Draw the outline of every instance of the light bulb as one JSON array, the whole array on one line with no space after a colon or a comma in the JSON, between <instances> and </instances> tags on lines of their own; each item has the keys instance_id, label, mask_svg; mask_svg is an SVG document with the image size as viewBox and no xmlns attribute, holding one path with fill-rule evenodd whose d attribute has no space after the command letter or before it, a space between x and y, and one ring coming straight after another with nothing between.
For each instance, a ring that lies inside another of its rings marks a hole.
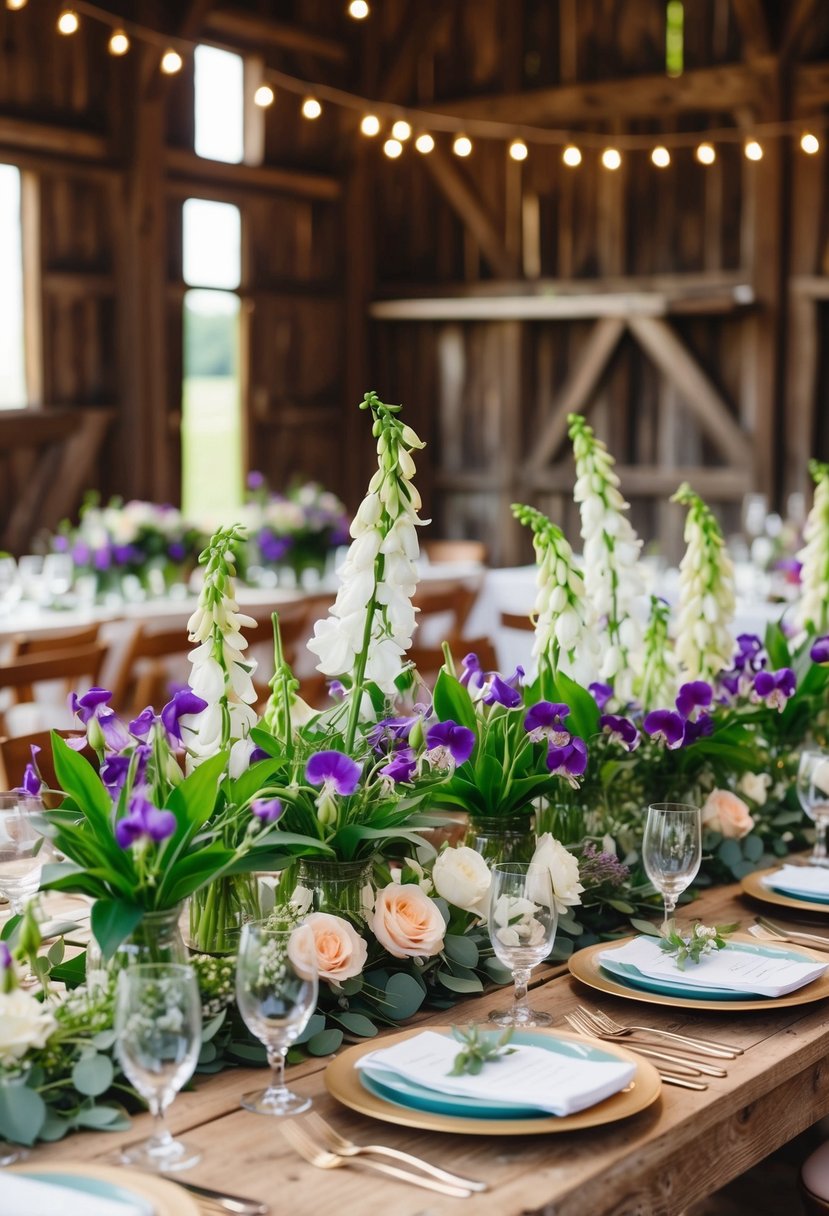
<instances>
[{"instance_id":1,"label":"light bulb","mask_svg":"<svg viewBox=\"0 0 829 1216\"><path fill-rule=\"evenodd\" d=\"M526 144L523 140L517 139L512 142L509 146L509 154L512 159L519 162L527 159L528 153L528 148Z\"/></svg>"},{"instance_id":2,"label":"light bulb","mask_svg":"<svg viewBox=\"0 0 829 1216\"><path fill-rule=\"evenodd\" d=\"M428 133L422 133L415 139L415 147L417 151L423 154L429 154L434 148L435 142L432 136Z\"/></svg>"},{"instance_id":3,"label":"light bulb","mask_svg":"<svg viewBox=\"0 0 829 1216\"><path fill-rule=\"evenodd\" d=\"M253 98L254 104L262 108L266 108L272 105L275 99L275 93L271 86L263 84L256 88Z\"/></svg>"},{"instance_id":4,"label":"light bulb","mask_svg":"<svg viewBox=\"0 0 829 1216\"><path fill-rule=\"evenodd\" d=\"M658 146L651 152L651 159L653 164L660 168L664 168L670 165L671 158L668 149L663 146Z\"/></svg>"},{"instance_id":5,"label":"light bulb","mask_svg":"<svg viewBox=\"0 0 829 1216\"><path fill-rule=\"evenodd\" d=\"M582 160L582 154L578 147L574 145L567 145L562 152L562 157L563 163L569 167L575 167L581 164Z\"/></svg>"},{"instance_id":6,"label":"light bulb","mask_svg":"<svg viewBox=\"0 0 829 1216\"><path fill-rule=\"evenodd\" d=\"M22 9L26 6L27 0L6 0L6 8L11 11L18 11Z\"/></svg>"},{"instance_id":7,"label":"light bulb","mask_svg":"<svg viewBox=\"0 0 829 1216\"><path fill-rule=\"evenodd\" d=\"M360 125L360 129L363 134L369 137L374 137L379 133L381 124L379 119L376 115L368 114L362 118Z\"/></svg>"},{"instance_id":8,"label":"light bulb","mask_svg":"<svg viewBox=\"0 0 829 1216\"><path fill-rule=\"evenodd\" d=\"M453 150L457 156L464 158L469 156L472 151L472 143L470 139L464 135L459 135L455 140L453 144Z\"/></svg>"},{"instance_id":9,"label":"light bulb","mask_svg":"<svg viewBox=\"0 0 829 1216\"><path fill-rule=\"evenodd\" d=\"M310 120L315 120L322 114L322 108L320 103L315 97L307 97L302 104L301 111L304 117Z\"/></svg>"},{"instance_id":10,"label":"light bulb","mask_svg":"<svg viewBox=\"0 0 829 1216\"><path fill-rule=\"evenodd\" d=\"M172 49L167 49L164 53L161 60L161 70L164 74L173 75L179 72L183 65L183 60L180 54L176 51Z\"/></svg>"},{"instance_id":11,"label":"light bulb","mask_svg":"<svg viewBox=\"0 0 829 1216\"><path fill-rule=\"evenodd\" d=\"M351 0L348 6L348 13L354 20L362 20L369 16L370 9L367 0Z\"/></svg>"},{"instance_id":12,"label":"light bulb","mask_svg":"<svg viewBox=\"0 0 829 1216\"><path fill-rule=\"evenodd\" d=\"M621 165L622 159L618 150L614 148L608 148L603 151L601 158L602 165L607 169L613 171L617 170Z\"/></svg>"},{"instance_id":13,"label":"light bulb","mask_svg":"<svg viewBox=\"0 0 829 1216\"><path fill-rule=\"evenodd\" d=\"M130 40L124 30L120 29L115 29L111 35L108 44L108 50L113 56L120 57L126 54L130 47Z\"/></svg>"},{"instance_id":14,"label":"light bulb","mask_svg":"<svg viewBox=\"0 0 829 1216\"><path fill-rule=\"evenodd\" d=\"M706 142L699 145L696 150L696 158L701 164L710 165L714 163L716 159L716 151L712 144Z\"/></svg>"},{"instance_id":15,"label":"light bulb","mask_svg":"<svg viewBox=\"0 0 829 1216\"><path fill-rule=\"evenodd\" d=\"M816 154L820 148L820 143L817 137L811 133L807 132L802 135L800 142L801 150L810 155Z\"/></svg>"},{"instance_id":16,"label":"light bulb","mask_svg":"<svg viewBox=\"0 0 829 1216\"><path fill-rule=\"evenodd\" d=\"M78 16L74 10L68 9L63 9L59 15L57 23L57 28L60 33L67 36L74 34L78 29L80 24Z\"/></svg>"},{"instance_id":17,"label":"light bulb","mask_svg":"<svg viewBox=\"0 0 829 1216\"><path fill-rule=\"evenodd\" d=\"M410 138L412 131L411 125L406 120L396 120L393 125L391 131L393 138L402 142Z\"/></svg>"},{"instance_id":18,"label":"light bulb","mask_svg":"<svg viewBox=\"0 0 829 1216\"><path fill-rule=\"evenodd\" d=\"M745 156L750 160L757 161L761 160L763 155L763 150L760 144L756 140L752 140L747 142L744 149Z\"/></svg>"},{"instance_id":19,"label":"light bulb","mask_svg":"<svg viewBox=\"0 0 829 1216\"><path fill-rule=\"evenodd\" d=\"M396 159L401 156L403 149L402 143L398 140L393 138L389 138L384 142L383 149L385 155L391 159Z\"/></svg>"}]
</instances>

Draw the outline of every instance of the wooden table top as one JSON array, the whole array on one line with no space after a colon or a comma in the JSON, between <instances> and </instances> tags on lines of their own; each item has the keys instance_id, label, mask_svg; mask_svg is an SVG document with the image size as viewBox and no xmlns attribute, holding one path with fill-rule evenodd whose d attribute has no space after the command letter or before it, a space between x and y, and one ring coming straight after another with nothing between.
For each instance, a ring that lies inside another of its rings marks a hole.
<instances>
[{"instance_id":1,"label":"wooden table top","mask_svg":"<svg viewBox=\"0 0 829 1216\"><path fill-rule=\"evenodd\" d=\"M466 1200L446 1198L351 1168L323 1172L301 1160L280 1135L279 1120L249 1113L239 1107L240 1094L263 1084L264 1071L240 1069L197 1079L194 1091L178 1095L169 1113L169 1126L203 1149L202 1162L186 1174L187 1180L265 1200L274 1213L362 1216L369 1209L405 1216L436 1216L468 1208L478 1216L516 1216L527 1213L579 1216L674 1216L724 1185L829 1112L829 1020L824 1002L772 1012L729 1013L720 1007L701 1013L607 997L584 987L567 974L544 977L534 988L533 1003L553 1014L556 1025L566 1029L564 1015L580 1003L601 1008L619 1019L710 1037L744 1048L744 1055L726 1063L727 1079L711 1079L705 1093L664 1086L660 1099L648 1109L624 1121L593 1130L562 1134L498 1137L453 1135L413 1130L363 1117L338 1104L326 1091L323 1078L327 1060L310 1060L289 1070L289 1082L299 1092L313 1097L315 1109L342 1133L359 1142L405 1147L443 1167L489 1182L490 1190ZM138 1140L150 1132L149 1116L144 1115L125 1134L82 1133L32 1151L32 1162L107 1160L120 1145ZM706 923L751 922L756 909L734 886L707 892L689 911ZM504 990L422 1017L421 1024L464 1023L509 998Z\"/></svg>"}]
</instances>

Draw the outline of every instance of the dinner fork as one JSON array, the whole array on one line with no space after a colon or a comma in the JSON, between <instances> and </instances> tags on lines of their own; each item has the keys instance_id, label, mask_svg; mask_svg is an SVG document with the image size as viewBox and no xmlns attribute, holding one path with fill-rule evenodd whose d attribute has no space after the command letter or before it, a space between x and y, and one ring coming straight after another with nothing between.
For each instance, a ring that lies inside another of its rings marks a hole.
<instances>
[{"instance_id":1,"label":"dinner fork","mask_svg":"<svg viewBox=\"0 0 829 1216\"><path fill-rule=\"evenodd\" d=\"M592 1011L580 1006L579 1010L591 1023L603 1031L607 1037L624 1037L638 1033L658 1036L677 1041L691 1047L700 1052L722 1058L733 1058L744 1053L742 1048L721 1043L715 1041L688 1036L656 1028L634 1025L624 1025L613 1020L606 1014L599 1010Z\"/></svg>"},{"instance_id":2,"label":"dinner fork","mask_svg":"<svg viewBox=\"0 0 829 1216\"><path fill-rule=\"evenodd\" d=\"M704 1074L709 1076L722 1078L728 1075L724 1069L702 1061L688 1059L676 1050L664 1050L640 1044L637 1040L635 1048L637 1053L663 1062L682 1075L698 1077ZM577 1011L564 1017L575 1030L604 1039L616 1038L599 1031Z\"/></svg>"},{"instance_id":3,"label":"dinner fork","mask_svg":"<svg viewBox=\"0 0 829 1216\"><path fill-rule=\"evenodd\" d=\"M758 915L756 924L749 926L749 932L758 937L765 935L768 940L793 941L796 945L798 942L808 944L817 949L829 950L829 938L823 936L796 930L791 930L775 924Z\"/></svg>"},{"instance_id":4,"label":"dinner fork","mask_svg":"<svg viewBox=\"0 0 829 1216\"><path fill-rule=\"evenodd\" d=\"M681 1075L677 1072L654 1064L662 1081L675 1086L700 1091L707 1090L708 1086L706 1082L693 1079L687 1075ZM573 1015L565 1015L565 1021L580 1035L591 1038L595 1037L595 1031L588 1028Z\"/></svg>"},{"instance_id":5,"label":"dinner fork","mask_svg":"<svg viewBox=\"0 0 829 1216\"><path fill-rule=\"evenodd\" d=\"M306 1160L317 1168L332 1169L352 1165L358 1168L385 1175L449 1197L467 1198L471 1196L471 1190L455 1185L451 1185L382 1163L367 1159L342 1156L324 1149L308 1136L307 1132L295 1121L286 1121L280 1124L280 1130L290 1145Z\"/></svg>"},{"instance_id":6,"label":"dinner fork","mask_svg":"<svg viewBox=\"0 0 829 1216\"><path fill-rule=\"evenodd\" d=\"M359 1145L341 1135L317 1113L310 1113L303 1119L303 1124L325 1142L330 1150L344 1157L363 1155L381 1155L405 1162L451 1185L475 1191L483 1191L488 1189L488 1183L470 1179L454 1174L409 1153L387 1146L374 1144L366 1145Z\"/></svg>"}]
</instances>

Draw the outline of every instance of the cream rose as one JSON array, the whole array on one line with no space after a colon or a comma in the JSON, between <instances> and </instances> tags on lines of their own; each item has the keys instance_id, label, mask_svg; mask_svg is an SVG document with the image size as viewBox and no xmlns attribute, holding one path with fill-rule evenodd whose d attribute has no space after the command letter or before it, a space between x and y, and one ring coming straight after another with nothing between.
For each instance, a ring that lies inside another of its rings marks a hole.
<instances>
[{"instance_id":1,"label":"cream rose","mask_svg":"<svg viewBox=\"0 0 829 1216\"><path fill-rule=\"evenodd\" d=\"M715 789L709 795L702 808L702 823L714 831L719 832L726 838L740 839L748 834L754 826L754 821L746 804L741 798L729 791Z\"/></svg>"},{"instance_id":2,"label":"cream rose","mask_svg":"<svg viewBox=\"0 0 829 1216\"><path fill-rule=\"evenodd\" d=\"M764 805L767 799L769 787L772 783L772 778L766 773L762 774L747 772L741 777L737 788L750 799L759 806Z\"/></svg>"},{"instance_id":3,"label":"cream rose","mask_svg":"<svg viewBox=\"0 0 829 1216\"><path fill-rule=\"evenodd\" d=\"M445 926L439 907L415 884L402 884L391 883L379 891L376 898L370 927L379 942L394 958L431 957L443 950Z\"/></svg>"},{"instance_id":4,"label":"cream rose","mask_svg":"<svg viewBox=\"0 0 829 1216\"><path fill-rule=\"evenodd\" d=\"M579 879L578 860L559 842L549 833L545 833L538 840L532 863L546 868L550 872L556 906L559 914L563 914L569 907L581 904L580 894L585 890Z\"/></svg>"},{"instance_id":5,"label":"cream rose","mask_svg":"<svg viewBox=\"0 0 829 1216\"><path fill-rule=\"evenodd\" d=\"M343 918L329 913L316 912L309 915L304 923L313 935L318 974L320 978L338 983L362 973L367 957L367 945L351 924Z\"/></svg>"},{"instance_id":6,"label":"cream rose","mask_svg":"<svg viewBox=\"0 0 829 1216\"><path fill-rule=\"evenodd\" d=\"M13 1064L21 1060L30 1048L42 1048L57 1025L52 1013L31 995L19 988L7 993L0 993L0 1066Z\"/></svg>"},{"instance_id":7,"label":"cream rose","mask_svg":"<svg viewBox=\"0 0 829 1216\"><path fill-rule=\"evenodd\" d=\"M491 872L482 855L466 845L453 848L447 848L439 854L433 865L432 880L437 894L456 907L478 915L485 915L487 911L491 881Z\"/></svg>"}]
</instances>

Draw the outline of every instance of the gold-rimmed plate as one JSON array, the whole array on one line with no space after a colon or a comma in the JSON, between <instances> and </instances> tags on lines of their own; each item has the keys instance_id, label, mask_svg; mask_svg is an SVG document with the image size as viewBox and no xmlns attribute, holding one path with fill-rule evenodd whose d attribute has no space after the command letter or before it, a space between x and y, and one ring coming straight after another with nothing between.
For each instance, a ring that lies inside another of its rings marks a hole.
<instances>
[{"instance_id":1,"label":"gold-rimmed plate","mask_svg":"<svg viewBox=\"0 0 829 1216\"><path fill-rule=\"evenodd\" d=\"M829 971L797 991L778 998L762 997L735 999L688 997L675 993L663 993L630 984L604 970L599 955L630 943L632 936L611 943L600 942L579 951L570 957L568 963L571 974L585 985L607 994L646 1003L721 1013L776 1009L809 1004L829 997ZM799 946L795 948L787 946L782 949L788 954L795 952L807 959L826 964L826 956ZM738 934L732 939L756 947L758 943L755 938Z\"/></svg>"},{"instance_id":2,"label":"gold-rimmed plate","mask_svg":"<svg viewBox=\"0 0 829 1216\"><path fill-rule=\"evenodd\" d=\"M75 1164L60 1162L49 1164L39 1161L24 1161L10 1169L24 1176L53 1185L70 1189L80 1195L84 1194L125 1204L132 1202L138 1211L151 1211L154 1216L200 1216L201 1209L192 1196L172 1181L166 1178L130 1169L93 1163Z\"/></svg>"},{"instance_id":3,"label":"gold-rimmed plate","mask_svg":"<svg viewBox=\"0 0 829 1216\"><path fill-rule=\"evenodd\" d=\"M747 895L761 902L802 912L822 914L824 917L829 916L829 902L825 902L796 897L774 889L766 885L762 880L778 871L781 867L772 867L766 870L752 872L741 880L741 889Z\"/></svg>"},{"instance_id":4,"label":"gold-rimmed plate","mask_svg":"<svg viewBox=\"0 0 829 1216\"><path fill-rule=\"evenodd\" d=\"M630 1117L648 1107L661 1095L661 1082L657 1071L646 1061L614 1043L588 1039L556 1029L535 1028L533 1035L549 1036L579 1045L591 1044L605 1054L635 1065L636 1073L628 1088L584 1110L569 1116L540 1115L526 1118L468 1117L412 1107L388 1100L364 1087L355 1064L360 1057L378 1049L377 1040L358 1044L340 1053L325 1070L324 1079L329 1093L342 1104L367 1116L400 1125L435 1131L481 1135L521 1135L563 1132L599 1126ZM383 1038L381 1046L386 1047L421 1033L425 1027L418 1027ZM450 1026L428 1026L429 1030L449 1035L452 1031Z\"/></svg>"}]
</instances>

